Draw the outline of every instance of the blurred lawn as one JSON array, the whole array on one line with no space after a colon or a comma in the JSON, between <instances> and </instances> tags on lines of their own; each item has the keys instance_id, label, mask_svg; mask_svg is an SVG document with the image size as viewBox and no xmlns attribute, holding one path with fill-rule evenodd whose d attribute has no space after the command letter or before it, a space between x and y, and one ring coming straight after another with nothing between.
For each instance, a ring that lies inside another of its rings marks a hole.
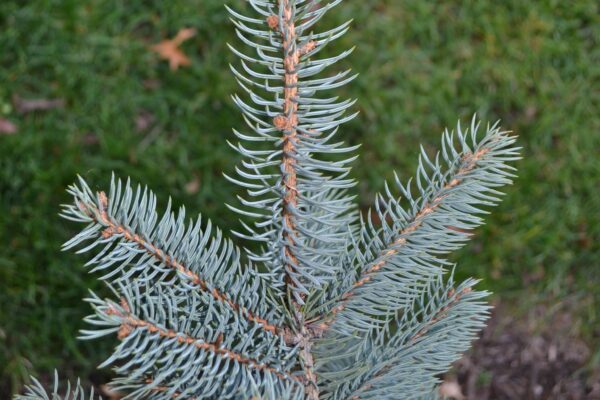
<instances>
[{"instance_id":1,"label":"blurred lawn","mask_svg":"<svg viewBox=\"0 0 600 400\"><path fill-rule=\"evenodd\" d=\"M75 339L89 308L79 300L99 284L81 268L82 257L60 251L60 245L79 228L58 218L59 204L70 201L64 190L79 172L97 187L105 187L112 172L150 185L164 205L169 196L193 213L201 212L226 229L238 225L223 203L234 201L236 188L221 178L221 171L231 172L238 158L224 141L233 138L231 127L242 127L242 120L228 95L238 90L227 67L234 60L225 43L236 41L221 0L128 1L100 0L3 0L0 4L0 116L18 125L18 134L0 136L0 394L18 389L28 374L63 366L63 371L88 377L113 344L109 342L82 343ZM519 134L525 158L519 165L520 177L474 241L457 256L462 274L477 276L502 299L518 301L521 310L538 303L569 303L576 312L575 333L598 343L600 292L600 223L600 11L597 1L495 1L347 0L325 24L354 18L353 28L335 49L357 45L357 51L345 62L362 75L342 93L359 99L360 116L341 131L350 143L364 142L355 170L362 202L366 207L394 169L406 177L413 172L420 143L433 150L442 129L476 113L485 120L503 119L503 125ZM192 57L193 65L173 73L147 47L176 33L181 27L195 27L199 33L182 47ZM66 101L65 108L21 115L14 109L13 96L29 99L60 98ZM149 128L139 133L135 122L154 116Z\"/></svg>"}]
</instances>

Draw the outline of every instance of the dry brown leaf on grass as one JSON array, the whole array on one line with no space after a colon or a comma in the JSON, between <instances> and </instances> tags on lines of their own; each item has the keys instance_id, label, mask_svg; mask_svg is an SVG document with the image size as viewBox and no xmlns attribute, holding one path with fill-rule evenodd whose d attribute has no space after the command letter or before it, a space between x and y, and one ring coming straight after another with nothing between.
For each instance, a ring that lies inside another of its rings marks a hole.
<instances>
[{"instance_id":1,"label":"dry brown leaf on grass","mask_svg":"<svg viewBox=\"0 0 600 400\"><path fill-rule=\"evenodd\" d=\"M16 134L17 132L17 126L13 123L6 119L2 118L0 118L0 134L5 135L9 135Z\"/></svg>"},{"instance_id":2,"label":"dry brown leaf on grass","mask_svg":"<svg viewBox=\"0 0 600 400\"><path fill-rule=\"evenodd\" d=\"M191 194L197 194L200 188L200 180L197 176L193 176L195 177L185 185L185 189L186 193Z\"/></svg>"},{"instance_id":3,"label":"dry brown leaf on grass","mask_svg":"<svg viewBox=\"0 0 600 400\"><path fill-rule=\"evenodd\" d=\"M97 135L94 131L86 131L80 134L82 135L79 138L80 142L84 144L85 145L91 146L96 145L100 143L100 141Z\"/></svg>"},{"instance_id":4,"label":"dry brown leaf on grass","mask_svg":"<svg viewBox=\"0 0 600 400\"><path fill-rule=\"evenodd\" d=\"M118 400L122 399L125 395L121 392L115 390L108 385L104 384L100 386L100 390L101 394L109 400Z\"/></svg>"},{"instance_id":5,"label":"dry brown leaf on grass","mask_svg":"<svg viewBox=\"0 0 600 400\"><path fill-rule=\"evenodd\" d=\"M178 47L185 41L196 35L196 30L192 28L182 28L173 39L166 39L158 43L151 46L151 50L157 53L161 59L169 60L169 66L171 70L175 71L181 66L187 66L191 64L190 59Z\"/></svg>"},{"instance_id":6,"label":"dry brown leaf on grass","mask_svg":"<svg viewBox=\"0 0 600 400\"><path fill-rule=\"evenodd\" d=\"M153 114L145 110L140 110L135 118L135 128L136 132L140 133L146 131L151 128L154 123L156 119Z\"/></svg>"},{"instance_id":7,"label":"dry brown leaf on grass","mask_svg":"<svg viewBox=\"0 0 600 400\"><path fill-rule=\"evenodd\" d=\"M465 397L462 392L460 385L454 380L446 381L441 384L439 388L439 393L442 397L457 400L465 400Z\"/></svg>"},{"instance_id":8,"label":"dry brown leaf on grass","mask_svg":"<svg viewBox=\"0 0 600 400\"><path fill-rule=\"evenodd\" d=\"M59 108L64 108L65 104L64 99L57 98L53 99L23 99L17 95L14 95L12 99L13 104L16 110L20 114L25 114L36 111L42 111L54 109Z\"/></svg>"}]
</instances>

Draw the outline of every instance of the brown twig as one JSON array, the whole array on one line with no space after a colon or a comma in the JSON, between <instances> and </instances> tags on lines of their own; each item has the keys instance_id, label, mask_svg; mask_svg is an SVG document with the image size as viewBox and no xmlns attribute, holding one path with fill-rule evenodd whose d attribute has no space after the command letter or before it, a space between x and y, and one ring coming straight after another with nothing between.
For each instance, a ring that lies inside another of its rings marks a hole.
<instances>
[{"instance_id":1,"label":"brown twig","mask_svg":"<svg viewBox=\"0 0 600 400\"><path fill-rule=\"evenodd\" d=\"M60 98L50 99L23 99L17 95L13 95L12 100L14 106L16 111L20 114L25 114L30 113L36 111L43 111L66 107L65 106L65 100Z\"/></svg>"},{"instance_id":2,"label":"brown twig","mask_svg":"<svg viewBox=\"0 0 600 400\"><path fill-rule=\"evenodd\" d=\"M306 295L295 293L294 289L295 283L292 277L300 266L293 249L296 242L296 223L293 210L298 206L298 199L296 161L296 155L298 115L298 68L300 57L314 50L316 43L312 41L297 49L297 40L292 1L288 0L280 0L281 19L275 15L269 16L266 21L267 25L275 31L280 32L283 40L284 92L283 113L273 119L273 125L284 133L282 162L283 170L283 189L282 216L285 227L283 235L284 253L288 260L285 267L286 273L286 283L292 294L293 312L299 332L296 339L300 345L300 357L305 377L305 392L309 400L317 400L319 395L312 351L312 336L310 331L305 325L304 316L300 307Z\"/></svg>"},{"instance_id":3,"label":"brown twig","mask_svg":"<svg viewBox=\"0 0 600 400\"><path fill-rule=\"evenodd\" d=\"M143 320L132 314L129 305L122 298L121 303L122 311L111 304L105 314L114 315L122 319L121 326L118 332L118 337L121 341L131 334L135 329L144 329L150 333L156 333L162 338L176 338L178 343L182 344L191 345L197 348L238 362L247 368L271 373L283 380L287 380L298 381L298 378L293 376L286 372L281 372L274 368L268 365L225 348L219 343L212 343L203 341L197 338L191 337L185 334L168 329L162 328L148 321Z\"/></svg>"},{"instance_id":4,"label":"brown twig","mask_svg":"<svg viewBox=\"0 0 600 400\"><path fill-rule=\"evenodd\" d=\"M283 114L276 117L273 122L275 127L284 132L282 164L283 164L283 177L284 193L282 207L282 214L286 228L283 234L283 240L285 244L284 252L290 261L286 266L287 282L290 287L294 286L291 276L298 267L298 261L292 250L296 241L296 223L292 209L297 207L298 201L296 163L296 148L298 116L298 104L297 100L298 90L298 75L296 70L299 63L299 54L296 48L296 40L295 25L292 13L292 5L290 0L282 0L280 5L283 9L282 22L283 31L281 33L283 38L284 64L284 93Z\"/></svg>"},{"instance_id":5,"label":"brown twig","mask_svg":"<svg viewBox=\"0 0 600 400\"><path fill-rule=\"evenodd\" d=\"M409 341L409 344L413 344L415 342L421 337L426 334L433 325L438 322L444 318L448 315L448 311L453 307L461 300L463 296L471 292L472 291L471 287L466 287L456 294L453 288L451 289L447 296L452 299L446 306L442 307L426 325L414 335L413 335Z\"/></svg>"}]
</instances>

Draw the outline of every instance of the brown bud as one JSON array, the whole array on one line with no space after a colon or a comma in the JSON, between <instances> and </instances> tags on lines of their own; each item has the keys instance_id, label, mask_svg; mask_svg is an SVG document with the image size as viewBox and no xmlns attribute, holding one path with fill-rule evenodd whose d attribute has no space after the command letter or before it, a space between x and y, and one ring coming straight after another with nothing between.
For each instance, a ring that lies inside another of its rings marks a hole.
<instances>
[{"instance_id":1,"label":"brown bud","mask_svg":"<svg viewBox=\"0 0 600 400\"><path fill-rule=\"evenodd\" d=\"M87 215L88 217L92 217L93 215L93 214L86 204L80 201L77 201L77 206L79 209L81 211Z\"/></svg>"},{"instance_id":2,"label":"brown bud","mask_svg":"<svg viewBox=\"0 0 600 400\"><path fill-rule=\"evenodd\" d=\"M110 305L109 306L105 313L108 315L120 315L120 314L116 308L114 306Z\"/></svg>"},{"instance_id":3,"label":"brown bud","mask_svg":"<svg viewBox=\"0 0 600 400\"><path fill-rule=\"evenodd\" d=\"M120 328L117 335L118 339L121 340L125 339L132 331L133 330L131 326L125 323L123 323Z\"/></svg>"},{"instance_id":4,"label":"brown bud","mask_svg":"<svg viewBox=\"0 0 600 400\"><path fill-rule=\"evenodd\" d=\"M276 15L272 15L268 17L267 17L266 21L269 27L273 30L277 30L279 26L279 17Z\"/></svg>"},{"instance_id":5,"label":"brown bud","mask_svg":"<svg viewBox=\"0 0 600 400\"><path fill-rule=\"evenodd\" d=\"M304 55L310 52L316 48L316 42L314 41L310 41L299 49L298 51L300 56Z\"/></svg>"},{"instance_id":6,"label":"brown bud","mask_svg":"<svg viewBox=\"0 0 600 400\"><path fill-rule=\"evenodd\" d=\"M120 300L120 304L123 309L126 313L128 313L130 312L130 308L125 298L121 297Z\"/></svg>"},{"instance_id":7,"label":"brown bud","mask_svg":"<svg viewBox=\"0 0 600 400\"><path fill-rule=\"evenodd\" d=\"M108 199L105 192L103 191L102 191L98 193L99 203L101 210L106 210L108 206Z\"/></svg>"},{"instance_id":8,"label":"brown bud","mask_svg":"<svg viewBox=\"0 0 600 400\"><path fill-rule=\"evenodd\" d=\"M282 130L284 130L287 125L288 121L288 120L285 116L281 115L277 115L273 120L274 125L277 129Z\"/></svg>"},{"instance_id":9,"label":"brown bud","mask_svg":"<svg viewBox=\"0 0 600 400\"><path fill-rule=\"evenodd\" d=\"M115 230L111 227L109 227L104 230L103 230L101 235L103 239L107 239L111 237L115 234Z\"/></svg>"}]
</instances>

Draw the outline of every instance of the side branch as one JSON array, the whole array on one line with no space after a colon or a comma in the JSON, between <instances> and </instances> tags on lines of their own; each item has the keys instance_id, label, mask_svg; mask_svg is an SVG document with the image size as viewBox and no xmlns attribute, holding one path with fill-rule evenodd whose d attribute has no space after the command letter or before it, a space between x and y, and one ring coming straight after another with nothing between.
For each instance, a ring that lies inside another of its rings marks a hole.
<instances>
[{"instance_id":1,"label":"side branch","mask_svg":"<svg viewBox=\"0 0 600 400\"><path fill-rule=\"evenodd\" d=\"M373 279L375 274L385 266L390 260L394 256L400 252L407 242L407 236L417 231L423 224L426 217L436 211L443 203L444 199L448 196L447 191L460 185L464 179L464 175L470 172L477 166L477 162L490 151L490 148L485 147L474 153L466 153L463 157L463 165L458 170L452 179L439 190L432 201L426 204L414 217L407 227L402 230L398 233L398 238L387 246L387 250L383 251L370 267L364 271L351 288L340 296L340 300L338 305L333 307L327 315L321 320L314 321L311 326L319 337L333 325L338 314L344 310L358 288L368 283Z\"/></svg>"},{"instance_id":2,"label":"side branch","mask_svg":"<svg viewBox=\"0 0 600 400\"><path fill-rule=\"evenodd\" d=\"M440 308L429 320L425 322L424 326L408 338L405 344L408 347L416 345L420 338L427 334L432 327L446 318L453 307L454 307L462 300L464 296L472 292L471 287L465 287L457 293L453 288L447 293L449 300L448 304ZM392 367L390 364L382 368L357 389L354 393L360 393L370 389L373 385L372 382L378 378L386 374ZM350 400L359 400L362 398L358 394L350 397Z\"/></svg>"},{"instance_id":3,"label":"side branch","mask_svg":"<svg viewBox=\"0 0 600 400\"><path fill-rule=\"evenodd\" d=\"M297 47L295 25L291 0L281 0L282 18L280 26L283 39L284 65L284 91L283 114L275 117L273 122L275 127L284 132L282 161L283 189L284 194L282 205L284 254L287 259L285 267L287 277L286 282L291 289L295 299L294 302L297 309L304 301L305 293L298 294L295 288L296 284L294 276L296 269L300 267L293 250L296 242L296 225L294 213L298 203L298 197L296 163L297 132L298 118L298 67L300 55Z\"/></svg>"},{"instance_id":4,"label":"side branch","mask_svg":"<svg viewBox=\"0 0 600 400\"><path fill-rule=\"evenodd\" d=\"M412 345L428 332L431 328L434 325L442 320L447 317L449 312L455 305L459 303L464 296L472 292L472 287L465 287L457 293L453 287L448 294L448 297L452 299L448 304L440 309L436 313L426 324L426 325L417 332L409 339L408 343Z\"/></svg>"},{"instance_id":5,"label":"side branch","mask_svg":"<svg viewBox=\"0 0 600 400\"><path fill-rule=\"evenodd\" d=\"M165 265L177 271L189 279L198 286L200 290L208 294L218 301L226 304L231 307L234 311L239 312L244 318L257 324L270 333L280 335L284 335L284 329L274 324L270 323L265 319L253 314L250 310L236 303L225 293L216 288L211 286L207 281L154 244L146 240L138 234L132 231L109 216L107 211L108 207L108 198L104 192L98 192L99 207L93 204L85 204L81 202L77 202L77 207L96 222L106 227L101 234L103 238L107 239L120 234L126 240L136 244L150 255Z\"/></svg>"},{"instance_id":6,"label":"side branch","mask_svg":"<svg viewBox=\"0 0 600 400\"><path fill-rule=\"evenodd\" d=\"M202 350L219 355L225 358L237 361L247 368L271 373L283 380L296 381L298 382L298 378L293 376L286 372L281 372L276 369L258 361L222 347L222 336L218 342L214 343L205 342L199 339L175 331L162 328L150 322L138 318L131 313L129 305L122 299L121 304L122 311L111 305L106 312L107 315L115 315L121 319L121 325L118 333L118 337L121 341L131 334L136 329L144 329L151 333L156 333L162 338L176 338L178 343L190 345Z\"/></svg>"},{"instance_id":7,"label":"side branch","mask_svg":"<svg viewBox=\"0 0 600 400\"><path fill-rule=\"evenodd\" d=\"M284 90L283 113L273 119L273 123L275 127L284 133L283 142L282 170L283 196L282 207L283 229L283 252L285 259L286 283L291 294L294 317L298 334L298 339L301 349L299 354L305 379L305 391L308 399L315 400L319 399L319 393L312 352L312 336L305 325L305 319L301 308L304 303L307 293L300 290L301 285L298 275L299 262L294 250L297 240L297 230L295 217L299 195L297 185L296 159L298 134L297 127L299 121L298 116L298 70L300 58L314 49L316 44L312 41L298 49L295 21L295 9L294 0L280 0L280 17L273 15L267 18L267 25L281 34L282 40L284 75Z\"/></svg>"}]
</instances>

